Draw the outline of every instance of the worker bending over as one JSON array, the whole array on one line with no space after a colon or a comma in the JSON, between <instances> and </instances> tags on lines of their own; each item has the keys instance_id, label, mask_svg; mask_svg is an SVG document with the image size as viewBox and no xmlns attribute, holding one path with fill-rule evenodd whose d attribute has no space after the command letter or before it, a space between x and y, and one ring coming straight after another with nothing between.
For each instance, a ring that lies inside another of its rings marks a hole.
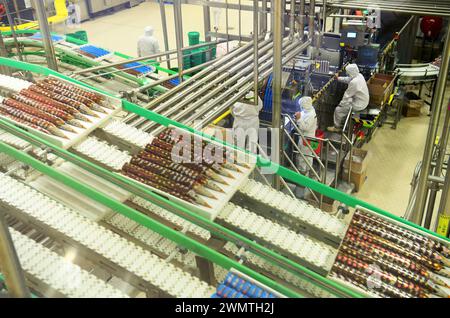
<instances>
[{"instance_id":1,"label":"worker bending over","mask_svg":"<svg viewBox=\"0 0 450 318\"><path fill-rule=\"evenodd\" d=\"M139 57L143 57L155 54L160 52L159 44L157 39L154 36L154 30L152 26L147 26L144 30L144 35L139 38L138 43L138 55Z\"/></svg>"},{"instance_id":2,"label":"worker bending over","mask_svg":"<svg viewBox=\"0 0 450 318\"><path fill-rule=\"evenodd\" d=\"M231 113L234 117L233 130L233 135L237 143L238 147L244 148L254 153L258 152L257 151L258 135L260 122L259 119L259 113L263 107L263 103L260 97L258 95L258 105L255 105L254 100L255 96L253 91L250 91L242 102L237 102L231 109Z\"/></svg>"},{"instance_id":3,"label":"worker bending over","mask_svg":"<svg viewBox=\"0 0 450 318\"><path fill-rule=\"evenodd\" d=\"M348 87L344 94L343 98L335 110L334 115L334 127L328 127L328 131L333 132L341 132L347 116L350 110L357 111L362 111L368 106L370 98L368 87L365 79L359 71L357 64L349 64L346 68L346 70L348 77L337 77L340 82L348 83Z\"/></svg>"},{"instance_id":4,"label":"worker bending over","mask_svg":"<svg viewBox=\"0 0 450 318\"><path fill-rule=\"evenodd\" d=\"M316 112L313 106L313 102L311 97L303 97L299 100L300 112L295 113L295 118L299 129L302 133L305 138L311 137L315 137L316 133L317 125L317 119ZM313 163L312 153L306 142L301 137L299 140L299 148L302 153L305 157L305 160L302 155L298 154L298 168L301 173L305 175L308 175Z\"/></svg>"}]
</instances>

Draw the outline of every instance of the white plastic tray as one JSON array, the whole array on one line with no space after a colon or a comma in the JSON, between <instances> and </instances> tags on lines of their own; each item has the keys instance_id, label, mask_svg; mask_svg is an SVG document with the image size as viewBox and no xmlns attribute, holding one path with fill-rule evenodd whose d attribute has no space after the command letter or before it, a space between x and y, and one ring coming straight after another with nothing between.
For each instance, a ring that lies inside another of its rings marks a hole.
<instances>
[{"instance_id":1,"label":"white plastic tray","mask_svg":"<svg viewBox=\"0 0 450 318\"><path fill-rule=\"evenodd\" d=\"M208 189L217 199L210 198L200 195L201 199L211 206L211 208L197 204L190 203L156 188L143 184L154 192L158 193L172 201L181 205L193 212L197 212L198 214L211 220L215 219L232 197L245 182L247 182L249 176L255 168L257 162L251 163L247 163L249 167L238 166L240 172L227 169L226 171L232 175L234 179L220 175L229 185L225 185L220 183L214 182L217 185L225 192L223 193ZM219 143L203 138L201 138L207 141L219 145ZM170 128L177 129L174 126ZM130 180L139 181L129 178ZM228 147L224 147L229 149Z\"/></svg>"},{"instance_id":2,"label":"white plastic tray","mask_svg":"<svg viewBox=\"0 0 450 318\"><path fill-rule=\"evenodd\" d=\"M86 116L92 121L90 123L86 122L81 122L86 129L71 126L77 133L68 132L68 131L61 130L69 139L65 139L57 136L47 134L40 131L17 122L9 118L0 115L1 118L25 130L62 148L67 149L84 139L95 129L103 127L108 121L111 118L122 110L122 103L120 99L108 96L88 88L77 85L73 83L57 77L54 77L59 80L78 87L87 91L91 91L104 96L108 103L116 109L103 108L106 112L106 114L98 112L95 112L99 117Z\"/></svg>"}]
</instances>

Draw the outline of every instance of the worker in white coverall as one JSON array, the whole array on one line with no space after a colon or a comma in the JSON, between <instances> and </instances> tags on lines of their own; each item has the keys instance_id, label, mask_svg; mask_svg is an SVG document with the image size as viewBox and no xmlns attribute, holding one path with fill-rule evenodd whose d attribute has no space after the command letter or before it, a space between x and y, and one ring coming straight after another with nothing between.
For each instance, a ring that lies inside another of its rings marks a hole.
<instances>
[{"instance_id":1,"label":"worker in white coverall","mask_svg":"<svg viewBox=\"0 0 450 318\"><path fill-rule=\"evenodd\" d=\"M241 102L237 102L231 109L231 113L234 118L233 131L233 135L237 143L238 147L246 149L254 153L257 153L258 134L260 121L259 120L259 113L263 107L263 103L260 97L258 95L258 105L255 105L254 100L255 96L253 90L245 96L245 100Z\"/></svg>"},{"instance_id":2,"label":"worker in white coverall","mask_svg":"<svg viewBox=\"0 0 450 318\"><path fill-rule=\"evenodd\" d=\"M212 6L211 11L213 15L213 27L215 32L217 32L219 28L221 14L222 12L222 8L214 7L213 8ZM218 2L222 3L226 0L217 0L214 2Z\"/></svg>"},{"instance_id":3,"label":"worker in white coverall","mask_svg":"<svg viewBox=\"0 0 450 318\"><path fill-rule=\"evenodd\" d=\"M368 87L364 76L359 71L357 64L349 64L346 68L346 70L348 77L338 77L338 81L348 83L348 87L340 103L336 108L334 114L334 126L328 127L328 131L333 132L341 132L347 116L350 110L358 112L367 108L370 98Z\"/></svg>"},{"instance_id":4,"label":"worker in white coverall","mask_svg":"<svg viewBox=\"0 0 450 318\"><path fill-rule=\"evenodd\" d=\"M139 38L137 48L139 57L143 57L158 53L160 52L160 49L158 41L154 36L154 30L152 26L147 26L144 30L144 35Z\"/></svg>"},{"instance_id":5,"label":"worker in white coverall","mask_svg":"<svg viewBox=\"0 0 450 318\"><path fill-rule=\"evenodd\" d=\"M299 101L300 111L295 114L296 123L299 129L302 133L305 138L310 137L315 137L316 132L317 128L317 119L316 112L313 106L313 102L311 97L302 97ZM312 153L310 149L302 138L300 138L299 143L299 149L305 157L305 159L299 153L297 162L299 171L304 175L308 175L310 169L310 165L312 168L313 160Z\"/></svg>"}]
</instances>

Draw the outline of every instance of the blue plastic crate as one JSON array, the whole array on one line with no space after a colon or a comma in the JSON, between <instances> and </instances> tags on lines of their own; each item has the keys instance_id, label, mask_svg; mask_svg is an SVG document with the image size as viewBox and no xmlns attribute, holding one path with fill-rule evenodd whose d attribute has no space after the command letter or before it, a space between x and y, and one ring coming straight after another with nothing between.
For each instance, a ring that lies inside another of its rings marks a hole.
<instances>
[{"instance_id":1,"label":"blue plastic crate","mask_svg":"<svg viewBox=\"0 0 450 318\"><path fill-rule=\"evenodd\" d=\"M55 35L51 35L51 38L53 42L57 42L65 40L63 36ZM32 36L29 38L36 40L42 40L42 35L39 31L38 33L36 33Z\"/></svg>"},{"instance_id":2,"label":"blue plastic crate","mask_svg":"<svg viewBox=\"0 0 450 318\"><path fill-rule=\"evenodd\" d=\"M123 67L126 69L131 69L140 73L143 75L149 73L153 72L155 71L155 67L151 66L149 66L136 62L130 62L132 63L123 64Z\"/></svg>"},{"instance_id":3,"label":"blue plastic crate","mask_svg":"<svg viewBox=\"0 0 450 318\"><path fill-rule=\"evenodd\" d=\"M210 298L277 298L277 296L261 287L253 283L233 272L229 272L222 283L218 285L216 292Z\"/></svg>"},{"instance_id":4,"label":"blue plastic crate","mask_svg":"<svg viewBox=\"0 0 450 318\"><path fill-rule=\"evenodd\" d=\"M79 50L94 56L97 58L99 58L110 54L112 53L104 49L91 45L85 45L80 47L79 46Z\"/></svg>"}]
</instances>

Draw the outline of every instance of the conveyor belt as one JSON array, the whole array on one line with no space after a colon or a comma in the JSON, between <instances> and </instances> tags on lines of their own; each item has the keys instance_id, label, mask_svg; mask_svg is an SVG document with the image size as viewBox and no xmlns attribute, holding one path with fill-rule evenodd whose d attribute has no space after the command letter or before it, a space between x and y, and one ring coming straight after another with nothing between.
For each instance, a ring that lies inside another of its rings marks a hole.
<instances>
[{"instance_id":1,"label":"conveyor belt","mask_svg":"<svg viewBox=\"0 0 450 318\"><path fill-rule=\"evenodd\" d=\"M0 130L0 141L12 146L18 149L22 150L29 146L30 144L22 139L15 136L11 134Z\"/></svg>"},{"instance_id":2,"label":"conveyor belt","mask_svg":"<svg viewBox=\"0 0 450 318\"><path fill-rule=\"evenodd\" d=\"M219 222L234 230L259 241L265 245L280 251L284 254L295 259L300 263L318 272L326 275L331 267L336 253L330 247L317 243L305 236L297 233L264 217L229 202L221 212L218 217ZM298 215L296 221L301 221L310 227L315 227L321 231L325 238L327 231L331 232L329 237L336 233L334 241L330 239L337 247L339 239L339 234L343 236L345 232L345 225L337 219L319 210L304 204L300 201L285 197L281 192L276 191L271 188L263 189L265 185L254 183L261 192L257 192L264 198L264 203L273 205L279 209L279 215L286 215L285 208L293 215ZM89 138L76 148L77 151L113 169L117 169L118 165L111 162L111 157L108 153L117 152L116 157L126 157L125 153L120 154L116 148L94 138ZM169 213L158 207L153 206L142 199L138 204L151 211L155 210L161 213ZM101 157L93 155L93 149L103 149ZM187 229L192 225L188 222L183 220ZM89 143L89 147L85 147L84 143ZM250 186L254 181L249 181ZM278 200L282 203L279 207ZM262 190L267 190L265 194ZM303 209L304 213L300 213Z\"/></svg>"},{"instance_id":3,"label":"conveyor belt","mask_svg":"<svg viewBox=\"0 0 450 318\"><path fill-rule=\"evenodd\" d=\"M332 267L337 252L324 244L315 241L304 235L295 233L295 232L286 228L239 206L229 203L217 217L217 221L237 232L242 234L251 239L254 239L262 244L275 249L280 253L313 270L321 274L326 275Z\"/></svg>"},{"instance_id":4,"label":"conveyor belt","mask_svg":"<svg viewBox=\"0 0 450 318\"><path fill-rule=\"evenodd\" d=\"M242 186L233 200L241 205L249 207L250 210L255 211L277 222L289 227L295 231L301 231L320 240L322 240L337 247L340 243L345 234L347 226L343 221L313 206L261 183L250 179L246 184Z\"/></svg>"},{"instance_id":5,"label":"conveyor belt","mask_svg":"<svg viewBox=\"0 0 450 318\"><path fill-rule=\"evenodd\" d=\"M92 159L97 162L107 166L112 169L117 171L121 169L123 165L131 160L131 156L126 152L119 150L117 147L110 145L106 142L102 141L95 137L89 137L74 147L72 148L77 152L86 156Z\"/></svg>"},{"instance_id":6,"label":"conveyor belt","mask_svg":"<svg viewBox=\"0 0 450 318\"><path fill-rule=\"evenodd\" d=\"M167 243L167 239L135 222L119 214L114 214L103 221L152 249L154 249L166 255L177 252L175 244ZM271 274L275 277L284 281L299 289L317 297L333 297L332 295L315 285L306 280L304 280L281 268L273 265L259 257L251 253L246 253L245 258L245 264L254 268L258 271L264 271ZM187 232L202 238L206 240L210 237L209 233L197 226L188 222L185 220L140 198L133 198L132 202L139 204L156 213L169 222L178 227L188 226ZM190 251L185 254L177 253L175 257L176 261L191 267L195 266L195 255ZM214 264L214 273L217 281L223 281L228 271L219 265ZM239 254L239 248L231 242L227 242L223 248L236 258Z\"/></svg>"},{"instance_id":7,"label":"conveyor belt","mask_svg":"<svg viewBox=\"0 0 450 318\"><path fill-rule=\"evenodd\" d=\"M168 211L141 198L137 197L132 197L131 202L145 209L170 222L178 227L187 233L190 233L206 241L211 237L210 233L206 230Z\"/></svg>"},{"instance_id":8,"label":"conveyor belt","mask_svg":"<svg viewBox=\"0 0 450 318\"><path fill-rule=\"evenodd\" d=\"M61 236L77 242L81 245L114 264L118 265L142 280L174 297L208 297L213 293L214 288L163 260L84 217L28 186L1 173L0 178L0 201L4 207L15 212L16 216L25 215L41 225L50 228Z\"/></svg>"},{"instance_id":9,"label":"conveyor belt","mask_svg":"<svg viewBox=\"0 0 450 318\"><path fill-rule=\"evenodd\" d=\"M121 231L131 237L161 254L168 258L170 255L175 254L174 259L181 264L194 268L196 267L195 258L195 254L191 252L181 253L177 250L177 244L159 234L120 214L115 214L104 220L107 224Z\"/></svg>"},{"instance_id":10,"label":"conveyor belt","mask_svg":"<svg viewBox=\"0 0 450 318\"><path fill-rule=\"evenodd\" d=\"M152 137L152 135L136 128L132 126L116 120L112 120L102 129L108 134L115 137L120 140L139 147L142 148L146 146L149 142Z\"/></svg>"},{"instance_id":11,"label":"conveyor belt","mask_svg":"<svg viewBox=\"0 0 450 318\"><path fill-rule=\"evenodd\" d=\"M29 278L40 281L38 282L64 296L74 298L127 298L127 295L101 280L50 250L10 227L10 231L21 265Z\"/></svg>"},{"instance_id":12,"label":"conveyor belt","mask_svg":"<svg viewBox=\"0 0 450 318\"><path fill-rule=\"evenodd\" d=\"M265 271L283 280L299 289L307 292L311 295L322 298L336 297L322 289L305 279L302 279L298 277L284 269L274 265L259 257L251 253L247 253L245 258L246 264L251 266L257 269ZM234 244L228 241L224 247L225 250L236 255L237 255L240 249Z\"/></svg>"}]
</instances>

